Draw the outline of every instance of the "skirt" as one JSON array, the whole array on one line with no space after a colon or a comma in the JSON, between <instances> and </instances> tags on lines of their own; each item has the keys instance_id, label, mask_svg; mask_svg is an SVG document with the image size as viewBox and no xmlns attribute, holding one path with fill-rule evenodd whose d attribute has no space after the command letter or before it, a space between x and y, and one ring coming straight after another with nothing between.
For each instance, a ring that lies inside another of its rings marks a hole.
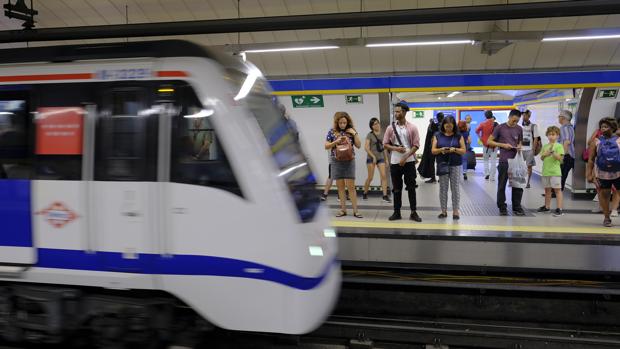
<instances>
[{"instance_id":1,"label":"skirt","mask_svg":"<svg viewBox=\"0 0 620 349\"><path fill-rule=\"evenodd\" d=\"M332 179L338 180L339 179L355 179L355 159L348 161L338 161L332 158L331 161L331 169Z\"/></svg>"}]
</instances>

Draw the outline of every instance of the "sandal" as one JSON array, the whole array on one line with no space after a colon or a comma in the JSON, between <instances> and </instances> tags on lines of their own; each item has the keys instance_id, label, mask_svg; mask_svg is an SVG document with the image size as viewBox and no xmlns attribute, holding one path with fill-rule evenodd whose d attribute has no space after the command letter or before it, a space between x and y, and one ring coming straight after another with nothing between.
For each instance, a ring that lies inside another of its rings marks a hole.
<instances>
[{"instance_id":1,"label":"sandal","mask_svg":"<svg viewBox=\"0 0 620 349\"><path fill-rule=\"evenodd\" d=\"M353 215L355 218L363 218L363 216L357 212L354 212Z\"/></svg>"},{"instance_id":2,"label":"sandal","mask_svg":"<svg viewBox=\"0 0 620 349\"><path fill-rule=\"evenodd\" d=\"M460 216L459 215L453 214L453 217L452 215L453 220L459 220L460 218Z\"/></svg>"},{"instance_id":3,"label":"sandal","mask_svg":"<svg viewBox=\"0 0 620 349\"><path fill-rule=\"evenodd\" d=\"M606 227L612 227L612 222L610 218L605 218L603 224Z\"/></svg>"},{"instance_id":4,"label":"sandal","mask_svg":"<svg viewBox=\"0 0 620 349\"><path fill-rule=\"evenodd\" d=\"M442 212L442 214L441 212L438 216L438 218L442 219L447 217L447 213Z\"/></svg>"},{"instance_id":5,"label":"sandal","mask_svg":"<svg viewBox=\"0 0 620 349\"><path fill-rule=\"evenodd\" d=\"M341 210L337 215L336 213L336 217L342 217L347 215L346 211Z\"/></svg>"}]
</instances>

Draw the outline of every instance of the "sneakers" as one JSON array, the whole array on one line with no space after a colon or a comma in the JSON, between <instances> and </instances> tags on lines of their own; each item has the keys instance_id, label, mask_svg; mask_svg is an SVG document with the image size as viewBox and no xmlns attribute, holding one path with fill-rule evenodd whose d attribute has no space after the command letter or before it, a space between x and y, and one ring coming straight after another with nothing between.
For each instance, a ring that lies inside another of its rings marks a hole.
<instances>
[{"instance_id":1,"label":"sneakers","mask_svg":"<svg viewBox=\"0 0 620 349\"><path fill-rule=\"evenodd\" d=\"M530 183L527 183L525 188L529 189L530 187L531 189Z\"/></svg>"},{"instance_id":2,"label":"sneakers","mask_svg":"<svg viewBox=\"0 0 620 349\"><path fill-rule=\"evenodd\" d=\"M610 214L611 217L618 217L618 211L616 210L612 210Z\"/></svg>"},{"instance_id":3,"label":"sneakers","mask_svg":"<svg viewBox=\"0 0 620 349\"><path fill-rule=\"evenodd\" d=\"M508 214L507 209L505 208L503 208L499 210L500 217L501 216L507 216Z\"/></svg>"},{"instance_id":4,"label":"sneakers","mask_svg":"<svg viewBox=\"0 0 620 349\"><path fill-rule=\"evenodd\" d=\"M368 200L368 195L367 193L363 193L362 195L362 199L364 200Z\"/></svg>"},{"instance_id":5,"label":"sneakers","mask_svg":"<svg viewBox=\"0 0 620 349\"><path fill-rule=\"evenodd\" d=\"M320 197L321 202L322 201L326 201L327 197L327 194L323 193L322 193Z\"/></svg>"},{"instance_id":6,"label":"sneakers","mask_svg":"<svg viewBox=\"0 0 620 349\"><path fill-rule=\"evenodd\" d=\"M555 217L559 217L564 215L563 210L562 210L558 208L554 211L556 212L552 215Z\"/></svg>"},{"instance_id":7,"label":"sneakers","mask_svg":"<svg viewBox=\"0 0 620 349\"><path fill-rule=\"evenodd\" d=\"M425 183L435 183L436 181L436 180L434 177L430 179L425 181Z\"/></svg>"},{"instance_id":8,"label":"sneakers","mask_svg":"<svg viewBox=\"0 0 620 349\"><path fill-rule=\"evenodd\" d=\"M612 227L612 222L610 218L605 218L603 222L603 225L606 227Z\"/></svg>"},{"instance_id":9,"label":"sneakers","mask_svg":"<svg viewBox=\"0 0 620 349\"><path fill-rule=\"evenodd\" d=\"M463 173L463 177L465 181L468 180L467 174L465 173Z\"/></svg>"},{"instance_id":10,"label":"sneakers","mask_svg":"<svg viewBox=\"0 0 620 349\"><path fill-rule=\"evenodd\" d=\"M400 212L396 211L387 219L390 221L398 220L402 219Z\"/></svg>"},{"instance_id":11,"label":"sneakers","mask_svg":"<svg viewBox=\"0 0 620 349\"><path fill-rule=\"evenodd\" d=\"M550 209L544 206L540 206L542 207L538 208L537 212L544 213L550 212Z\"/></svg>"},{"instance_id":12,"label":"sneakers","mask_svg":"<svg viewBox=\"0 0 620 349\"><path fill-rule=\"evenodd\" d=\"M386 195L385 195L382 197L382 201L387 203L391 203L391 202L390 198Z\"/></svg>"},{"instance_id":13,"label":"sneakers","mask_svg":"<svg viewBox=\"0 0 620 349\"><path fill-rule=\"evenodd\" d=\"M483 178L485 178L485 180L489 180L489 175L487 175Z\"/></svg>"},{"instance_id":14,"label":"sneakers","mask_svg":"<svg viewBox=\"0 0 620 349\"><path fill-rule=\"evenodd\" d=\"M416 221L417 222L421 222L422 220L419 216L416 211L412 211L410 215L410 220Z\"/></svg>"},{"instance_id":15,"label":"sneakers","mask_svg":"<svg viewBox=\"0 0 620 349\"><path fill-rule=\"evenodd\" d=\"M518 210L513 210L513 214L516 216L525 216L526 214L523 209L516 209Z\"/></svg>"}]
</instances>

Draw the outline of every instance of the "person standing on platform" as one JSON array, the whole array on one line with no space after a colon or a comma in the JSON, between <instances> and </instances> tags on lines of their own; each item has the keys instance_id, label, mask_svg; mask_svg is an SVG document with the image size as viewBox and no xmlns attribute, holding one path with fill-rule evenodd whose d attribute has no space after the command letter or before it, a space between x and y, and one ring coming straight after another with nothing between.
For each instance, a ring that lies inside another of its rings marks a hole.
<instances>
[{"instance_id":1,"label":"person standing on platform","mask_svg":"<svg viewBox=\"0 0 620 349\"><path fill-rule=\"evenodd\" d=\"M415 181L416 177L415 160L415 153L419 148L419 131L415 125L407 121L405 117L409 109L408 105L404 103L399 103L394 106L394 117L395 121L387 128L383 139L384 147L391 152L390 163L390 168L393 191L393 197L394 213L389 217L389 221L401 219L403 177L406 186L411 210L410 219L418 222L422 221L416 210L417 204L416 200Z\"/></svg>"},{"instance_id":2,"label":"person standing on platform","mask_svg":"<svg viewBox=\"0 0 620 349\"><path fill-rule=\"evenodd\" d=\"M364 218L358 211L357 198L354 181L355 179L355 156L354 147L361 148L361 143L358 133L355 129L351 118L347 112L336 112L334 116L334 122L333 127L326 136L325 149L330 150L331 156L330 160L332 176L336 181L340 203L340 211L335 217L346 216L346 200L345 187L348 189L353 208L353 216L357 218ZM336 146L347 146L350 156L348 160L339 159L336 154Z\"/></svg>"},{"instance_id":3,"label":"person standing on platform","mask_svg":"<svg viewBox=\"0 0 620 349\"><path fill-rule=\"evenodd\" d=\"M451 116L446 116L440 126L440 129L434 136L432 144L432 152L436 156L437 168L437 173L439 177L440 191L440 198L441 212L437 218L447 218L447 210L448 187L450 187L452 200L453 220L457 220L460 218L459 207L459 201L460 197L459 188L459 180L461 167L466 148L464 138L458 131L455 119Z\"/></svg>"},{"instance_id":4,"label":"person standing on platform","mask_svg":"<svg viewBox=\"0 0 620 349\"><path fill-rule=\"evenodd\" d=\"M564 155L564 147L557 142L561 130L555 126L551 126L547 128L546 133L549 143L544 146L541 151L541 160L543 160L542 181L543 186L545 189L545 204L538 209L538 212L549 212L552 198L552 190L556 195L557 208L553 216L558 217L563 215L563 200L561 188L561 161Z\"/></svg>"},{"instance_id":5,"label":"person standing on platform","mask_svg":"<svg viewBox=\"0 0 620 349\"><path fill-rule=\"evenodd\" d=\"M612 223L610 215L610 206L609 202L612 185L616 189L620 188L620 137L614 134L618 128L617 121L613 118L608 117L599 121L599 127L602 133L601 137L595 139L590 149L586 174L588 182L596 183L599 190L599 200L600 204L603 209L604 217L603 225L606 227L611 227Z\"/></svg>"},{"instance_id":6,"label":"person standing on platform","mask_svg":"<svg viewBox=\"0 0 620 349\"><path fill-rule=\"evenodd\" d=\"M392 202L387 194L386 161L385 150L383 146L383 134L381 134L381 126L379 120L374 117L369 120L369 126L371 131L367 134L364 147L368 155L366 162L368 171L368 175L364 185L363 200L367 200L367 196L370 184L374 176L375 168L379 169L381 184L383 194L382 201L388 203Z\"/></svg>"},{"instance_id":7,"label":"person standing on platform","mask_svg":"<svg viewBox=\"0 0 620 349\"><path fill-rule=\"evenodd\" d=\"M567 110L562 110L558 116L558 119L561 126L560 129L561 132L559 141L564 147L565 153L562 165L561 191L564 191L566 180L570 171L574 168L574 157L575 159L574 141L575 135L573 126L571 122L573 116L571 112Z\"/></svg>"},{"instance_id":8,"label":"person standing on platform","mask_svg":"<svg viewBox=\"0 0 620 349\"><path fill-rule=\"evenodd\" d=\"M506 196L505 192L508 179L508 159L514 159L518 151L521 151L523 138L523 129L518 124L521 114L519 110L514 109L510 111L507 122L496 127L492 134L488 139L488 146L500 148L498 171L497 205L502 216L507 216ZM524 189L512 187L512 205L513 213L518 216L524 216L525 213L521 205L521 201Z\"/></svg>"},{"instance_id":9,"label":"person standing on platform","mask_svg":"<svg viewBox=\"0 0 620 349\"><path fill-rule=\"evenodd\" d=\"M423 153L422 154L422 159L418 167L418 171L422 178L429 178L425 183L436 183L435 172L435 156L433 155L431 150L432 146L432 139L434 134L439 130L439 126L443 120L444 116L442 112L436 114L437 122L432 118L430 119L425 140Z\"/></svg>"},{"instance_id":10,"label":"person standing on platform","mask_svg":"<svg viewBox=\"0 0 620 349\"><path fill-rule=\"evenodd\" d=\"M471 144L471 138L470 133L469 126L466 121L462 120L458 122L458 130L462 136L465 144L466 151L462 156L462 160L463 176L464 180L468 180L467 174L468 166L467 151L470 150Z\"/></svg>"},{"instance_id":11,"label":"person standing on platform","mask_svg":"<svg viewBox=\"0 0 620 349\"><path fill-rule=\"evenodd\" d=\"M485 179L492 181L494 181L495 177L497 154L495 147L488 145L488 138L492 135L495 126L495 122L494 117L492 111L488 110L484 112L486 120L479 124L476 130L476 133L481 141L483 146L483 153L484 169Z\"/></svg>"},{"instance_id":12,"label":"person standing on platform","mask_svg":"<svg viewBox=\"0 0 620 349\"><path fill-rule=\"evenodd\" d=\"M532 170L536 163L535 157L540 152L541 138L539 134L537 125L530 122L531 110L527 110L522 113L523 119L522 123L523 133L523 145L522 149L524 158L528 169L528 175L526 188L530 188L530 181L532 174Z\"/></svg>"}]
</instances>

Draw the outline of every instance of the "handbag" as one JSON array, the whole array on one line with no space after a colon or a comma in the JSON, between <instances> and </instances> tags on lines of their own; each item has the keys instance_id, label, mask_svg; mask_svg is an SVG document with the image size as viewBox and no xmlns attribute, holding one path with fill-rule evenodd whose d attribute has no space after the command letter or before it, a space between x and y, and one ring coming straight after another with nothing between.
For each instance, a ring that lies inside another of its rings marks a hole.
<instances>
[{"instance_id":1,"label":"handbag","mask_svg":"<svg viewBox=\"0 0 620 349\"><path fill-rule=\"evenodd\" d=\"M349 161L353 160L353 150L352 145L348 137L346 137L346 141L342 143L336 145L335 152L335 157L336 161Z\"/></svg>"}]
</instances>

